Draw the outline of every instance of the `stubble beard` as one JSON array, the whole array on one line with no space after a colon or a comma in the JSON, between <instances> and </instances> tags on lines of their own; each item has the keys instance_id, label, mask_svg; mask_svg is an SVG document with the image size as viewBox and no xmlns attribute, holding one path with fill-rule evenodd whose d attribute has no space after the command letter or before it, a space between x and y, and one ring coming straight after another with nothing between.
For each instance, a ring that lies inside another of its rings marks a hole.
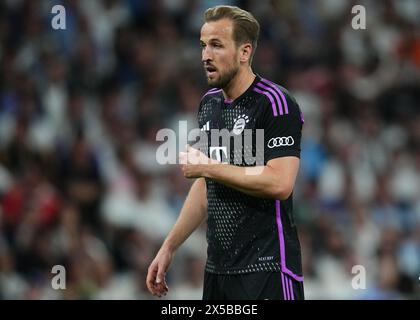
<instances>
[{"instance_id":1,"label":"stubble beard","mask_svg":"<svg viewBox=\"0 0 420 320\"><path fill-rule=\"evenodd\" d=\"M220 75L220 77L215 79L211 79L207 78L208 85L213 87L222 89L227 87L232 80L238 74L239 70L239 66L234 66L228 70L224 73Z\"/></svg>"}]
</instances>

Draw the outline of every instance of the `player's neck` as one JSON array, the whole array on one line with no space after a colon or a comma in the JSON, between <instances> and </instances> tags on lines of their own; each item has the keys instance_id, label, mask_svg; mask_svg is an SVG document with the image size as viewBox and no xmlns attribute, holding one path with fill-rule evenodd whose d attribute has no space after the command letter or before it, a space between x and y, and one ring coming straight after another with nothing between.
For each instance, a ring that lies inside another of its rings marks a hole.
<instances>
[{"instance_id":1,"label":"player's neck","mask_svg":"<svg viewBox=\"0 0 420 320\"><path fill-rule=\"evenodd\" d=\"M238 73L232 80L227 87L223 88L223 93L225 100L233 101L240 96L251 86L255 79L256 75L252 71L251 67L241 69Z\"/></svg>"}]
</instances>

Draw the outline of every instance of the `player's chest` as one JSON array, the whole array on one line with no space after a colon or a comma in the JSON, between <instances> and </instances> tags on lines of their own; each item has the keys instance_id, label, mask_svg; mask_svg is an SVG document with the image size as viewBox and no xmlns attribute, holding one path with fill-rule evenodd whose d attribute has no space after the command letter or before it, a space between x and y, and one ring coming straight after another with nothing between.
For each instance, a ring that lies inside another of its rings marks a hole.
<instances>
[{"instance_id":1,"label":"player's chest","mask_svg":"<svg viewBox=\"0 0 420 320\"><path fill-rule=\"evenodd\" d=\"M260 116L257 108L253 107L233 106L223 106L219 108L213 106L213 108L203 108L199 122L202 133L205 133L205 139L206 143L201 143L206 146L204 149L208 156L219 161L239 165L251 165L255 163L254 152L258 134L262 135L261 130L257 130ZM263 138L261 135L260 144L264 145Z\"/></svg>"},{"instance_id":2,"label":"player's chest","mask_svg":"<svg viewBox=\"0 0 420 320\"><path fill-rule=\"evenodd\" d=\"M230 106L223 105L221 106L215 107L204 111L199 119L200 129L203 131L209 132L212 130L220 130L224 129L233 135L239 135L243 134L244 130L248 129L252 130L256 128L258 121L258 113L256 109L252 107Z\"/></svg>"}]
</instances>

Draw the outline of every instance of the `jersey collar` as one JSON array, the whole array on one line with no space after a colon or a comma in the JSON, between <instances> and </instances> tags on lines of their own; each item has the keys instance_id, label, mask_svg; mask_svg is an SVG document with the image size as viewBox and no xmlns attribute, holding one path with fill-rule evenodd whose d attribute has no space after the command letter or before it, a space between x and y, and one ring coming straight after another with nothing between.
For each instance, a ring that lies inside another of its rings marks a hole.
<instances>
[{"instance_id":1,"label":"jersey collar","mask_svg":"<svg viewBox=\"0 0 420 320\"><path fill-rule=\"evenodd\" d=\"M253 82L240 96L233 100L228 100L224 99L224 104L232 106L244 98L252 94L254 94L253 89L256 85L258 83L261 81L261 77L257 74L254 75L256 76Z\"/></svg>"}]
</instances>

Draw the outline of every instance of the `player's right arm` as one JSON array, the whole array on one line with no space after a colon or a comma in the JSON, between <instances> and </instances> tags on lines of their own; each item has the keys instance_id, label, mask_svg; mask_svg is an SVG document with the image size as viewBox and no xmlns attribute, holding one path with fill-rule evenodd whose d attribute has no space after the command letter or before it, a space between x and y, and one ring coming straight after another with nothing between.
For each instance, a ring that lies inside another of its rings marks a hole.
<instances>
[{"instance_id":1,"label":"player's right arm","mask_svg":"<svg viewBox=\"0 0 420 320\"><path fill-rule=\"evenodd\" d=\"M192 185L177 220L148 269L148 272L146 282L148 289L152 294L160 297L166 294L168 290L165 278L165 275L173 259L174 253L178 248L191 234L196 229L197 229L207 216L207 205L206 186L204 178L199 178Z\"/></svg>"}]
</instances>

